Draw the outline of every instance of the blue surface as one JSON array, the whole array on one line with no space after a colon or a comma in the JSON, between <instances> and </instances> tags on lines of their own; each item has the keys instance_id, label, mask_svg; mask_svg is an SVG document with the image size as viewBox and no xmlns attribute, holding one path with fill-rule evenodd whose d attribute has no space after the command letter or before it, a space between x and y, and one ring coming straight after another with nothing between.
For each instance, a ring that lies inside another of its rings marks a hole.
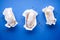
<instances>
[{"instance_id":1,"label":"blue surface","mask_svg":"<svg viewBox=\"0 0 60 40\"><path fill-rule=\"evenodd\" d=\"M60 40L60 0L0 0L0 40ZM37 25L34 29L33 31L26 31L23 27L24 23L25 23L24 19L25 19L22 15L22 13L27 9L33 9L38 12L39 16L38 14L37 19L38 24ZM14 14L18 22L18 25L16 27L9 29L4 26L6 22L2 13L4 12L2 11L6 8L9 8L7 7L12 7L13 9ZM55 7L54 14L57 20L56 25L54 25L50 26L46 25L46 20L44 15L42 11L42 7L43 8L47 6L48 6L51 5L54 7Z\"/></svg>"}]
</instances>

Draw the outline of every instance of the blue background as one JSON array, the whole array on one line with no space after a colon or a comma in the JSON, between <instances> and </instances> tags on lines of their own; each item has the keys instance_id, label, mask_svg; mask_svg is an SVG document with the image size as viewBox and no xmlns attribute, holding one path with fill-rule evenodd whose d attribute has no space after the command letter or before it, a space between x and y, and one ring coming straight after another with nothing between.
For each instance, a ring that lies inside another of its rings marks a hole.
<instances>
[{"instance_id":1,"label":"blue background","mask_svg":"<svg viewBox=\"0 0 60 40\"><path fill-rule=\"evenodd\" d=\"M60 40L60 0L0 0L0 40ZM22 16L23 12L27 9L33 9L38 12L37 21L37 25L34 29L33 31L26 31L23 26L25 22L24 20L26 19ZM5 8L10 8L8 7L12 7L13 11L17 21L18 21L18 25L16 27L12 28L9 29L4 26L6 23L5 18L4 20L3 12ZM55 17L57 20L56 25L51 25L53 26L46 25L46 21L45 16L42 11L43 8L47 6L49 6L49 5L53 6L55 8L54 13Z\"/></svg>"}]
</instances>

